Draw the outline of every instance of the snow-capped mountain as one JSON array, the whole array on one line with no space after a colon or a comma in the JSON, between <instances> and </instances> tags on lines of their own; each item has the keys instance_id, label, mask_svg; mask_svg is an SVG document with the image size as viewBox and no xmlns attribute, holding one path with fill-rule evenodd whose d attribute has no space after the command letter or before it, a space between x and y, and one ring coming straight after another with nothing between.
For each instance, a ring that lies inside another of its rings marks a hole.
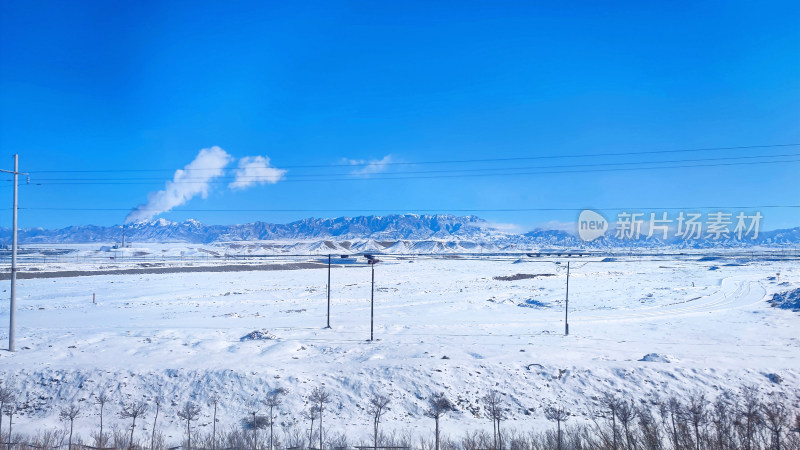
<instances>
[{"instance_id":1,"label":"snow-capped mountain","mask_svg":"<svg viewBox=\"0 0 800 450\"><path fill-rule=\"evenodd\" d=\"M136 223L125 225L124 232L127 240L135 242L172 242L205 243L225 241L334 239L338 240L365 239L388 241L438 239L457 239L480 240L501 237L507 235L493 227L486 221L475 216L427 215L406 214L401 215L345 217L330 219L309 218L285 224L258 222L239 225L206 225L194 220L176 222L160 219L150 222ZM55 230L36 228L19 230L19 238L21 243L65 243L118 242L122 240L123 226L119 225L105 227L88 225L84 226L73 226ZM6 243L10 241L10 230L4 227L0 232L0 242Z\"/></svg>"},{"instance_id":2,"label":"snow-capped mountain","mask_svg":"<svg viewBox=\"0 0 800 450\"><path fill-rule=\"evenodd\" d=\"M756 245L765 246L795 246L800 244L800 227L763 232L754 240L687 240L673 239L662 241L658 239L617 240L612 233L588 243L563 230L538 229L522 234L509 233L476 216L432 215L405 214L401 215L345 217L323 219L309 218L285 224L261 222L232 225L207 225L195 220L173 222L163 219L147 222L128 224L123 228L127 242L173 242L204 244L218 242L269 240L306 242L317 241L322 245L334 245L326 242L361 241L381 242L380 248L395 246L399 248L445 247L450 246L462 250L477 243L491 243L496 250L511 249L559 247L594 249L627 247L650 248L665 246L680 248L737 247ZM105 226L85 225L52 230L34 228L19 230L20 243L113 243L122 241L123 225ZM9 228L0 228L0 244L9 244L11 234Z\"/></svg>"}]
</instances>

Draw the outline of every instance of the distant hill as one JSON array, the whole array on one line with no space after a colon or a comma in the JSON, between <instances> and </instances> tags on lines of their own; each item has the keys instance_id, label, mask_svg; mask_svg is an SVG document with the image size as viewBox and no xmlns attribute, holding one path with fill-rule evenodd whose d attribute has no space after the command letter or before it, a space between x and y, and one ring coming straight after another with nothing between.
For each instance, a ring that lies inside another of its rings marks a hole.
<instances>
[{"instance_id":1,"label":"distant hill","mask_svg":"<svg viewBox=\"0 0 800 450\"><path fill-rule=\"evenodd\" d=\"M164 219L126 225L125 230L126 239L133 242L172 242L205 243L224 241L330 239L342 240L357 239L391 240L462 239L478 240L506 235L484 220L474 216L434 215L407 215L342 217L330 219L309 218L285 224L258 222L239 225L206 225L195 220L172 222ZM101 226L85 225L52 230L37 228L23 229L18 232L21 243L87 243L100 242L107 243L118 242L122 240L123 227L119 225L105 227ZM3 227L0 231L0 242L6 243L10 242L10 229Z\"/></svg>"},{"instance_id":2,"label":"distant hill","mask_svg":"<svg viewBox=\"0 0 800 450\"><path fill-rule=\"evenodd\" d=\"M324 219L309 218L285 224L274 224L265 222L231 225L206 225L195 220L172 222L164 219L126 225L125 232L127 241L140 243L171 242L202 244L217 242L269 240L292 241L329 241L372 240L387 243L403 241L407 247L411 241L454 241L462 248L472 243L492 243L498 248L551 247L588 248L649 247L671 246L682 248L769 246L795 246L800 244L800 227L759 233L758 240L732 241L697 240L685 241L673 239L666 241L656 240L623 241L615 239L611 234L587 244L574 235L560 230L538 229L522 234L513 234L500 230L487 221L475 216L460 216L440 214L428 215L405 214L399 215L344 217ZM108 226L85 225L52 230L33 228L19 230L20 243L113 243L122 241L122 225ZM11 234L9 228L0 228L0 243L9 244Z\"/></svg>"}]
</instances>

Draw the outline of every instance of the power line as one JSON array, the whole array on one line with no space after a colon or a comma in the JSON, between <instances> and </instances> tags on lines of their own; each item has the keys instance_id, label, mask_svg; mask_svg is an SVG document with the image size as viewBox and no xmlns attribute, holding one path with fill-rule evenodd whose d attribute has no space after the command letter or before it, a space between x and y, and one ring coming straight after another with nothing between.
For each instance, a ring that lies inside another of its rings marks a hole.
<instances>
[{"instance_id":1,"label":"power line","mask_svg":"<svg viewBox=\"0 0 800 450\"><path fill-rule=\"evenodd\" d=\"M643 155L721 151L793 147L800 146L800 143L789 143L787 144L776 144L741 146L699 148L626 152L589 153L566 155L547 155L520 157L463 159L457 160L440 160L409 162L355 162L327 164L295 165L281 166L285 169L308 168L351 167L391 166L416 165L453 164L513 161L556 159ZM135 172L174 172L176 169L154 169L150 168L138 169L116 169L78 170L43 170L35 171L31 173L112 173ZM190 169L182 169L188 171L222 170L228 167L221 167Z\"/></svg>"},{"instance_id":2,"label":"power line","mask_svg":"<svg viewBox=\"0 0 800 450\"><path fill-rule=\"evenodd\" d=\"M516 170L553 169L610 166L628 166L648 164L667 164L691 162L698 162L751 159L787 157L798 157L800 153L791 153L789 154L767 155L756 155L710 158L628 162L556 165L542 166L488 168L456 169L413 171L404 171L400 174L466 173L483 172L494 172ZM152 181L164 181L164 178L145 178L141 177L129 178L87 178L39 178L35 181L139 181L147 180ZM223 182L236 180L257 181L265 180L265 176L226 176L221 179L216 178L217 182ZM302 177L342 176L359 177L364 175L349 173L331 173L329 174L301 174ZM181 183L192 180L200 180L203 184L209 181L205 178L187 177L181 179Z\"/></svg>"},{"instance_id":3,"label":"power line","mask_svg":"<svg viewBox=\"0 0 800 450\"><path fill-rule=\"evenodd\" d=\"M315 209L311 208L299 209L269 208L241 208L187 209L179 208L172 211L181 212L390 212L404 209L406 208L385 208L343 209L327 208ZM590 209L603 211L612 210L648 210L652 211L675 210L683 210L688 211L706 209L719 209L724 210L741 209L745 210L760 209L787 209L800 208L800 205L730 205L726 206L718 205L707 206L659 207L651 206L627 207L594 207ZM529 211L556 212L580 211L588 208L584 207L565 208L496 208L484 209L480 208L462 209L441 208L437 209L411 209L418 212L431 212L440 213L444 211L461 213L474 212L525 212ZM62 207L24 207L19 210L60 211L129 211L133 208L84 208ZM162 211L159 209L136 208L140 211Z\"/></svg>"},{"instance_id":4,"label":"power line","mask_svg":"<svg viewBox=\"0 0 800 450\"><path fill-rule=\"evenodd\" d=\"M735 162L726 163L688 164L648 167L621 167L571 170L539 171L532 171L497 173L442 174L438 175L414 176L388 176L375 174L368 177L362 176L350 176L346 178L316 178L312 179L296 178L288 178L280 182L306 182L363 181L375 181L421 179L493 177L499 176L506 177L512 176L578 173L616 172L625 171L653 170L686 168L721 167L791 163L800 162L800 159L790 159L786 160ZM149 185L166 181L164 180L148 182L126 181L122 182L116 181L90 181L80 181L32 183L28 186L61 185ZM181 181L181 183L192 184L227 184L231 181L210 180L212 181Z\"/></svg>"}]
</instances>

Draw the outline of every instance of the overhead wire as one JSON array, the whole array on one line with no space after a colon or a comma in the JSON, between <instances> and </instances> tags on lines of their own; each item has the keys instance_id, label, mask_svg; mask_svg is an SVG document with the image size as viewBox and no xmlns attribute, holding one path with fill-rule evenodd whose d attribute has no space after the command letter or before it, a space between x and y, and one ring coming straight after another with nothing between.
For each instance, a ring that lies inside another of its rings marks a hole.
<instances>
[{"instance_id":1,"label":"overhead wire","mask_svg":"<svg viewBox=\"0 0 800 450\"><path fill-rule=\"evenodd\" d=\"M412 162L400 161L351 161L343 163L323 164L288 165L280 167L285 169L304 168L354 167L392 166L413 165L452 164L534 160L623 156L702 152L717 151L746 150L774 148L797 147L800 143L785 143L781 144L773 144L738 146L696 148L684 149L637 151L629 152L613 152L555 155L543 155L499 158L483 158L421 161ZM175 169L160 169L150 168L128 169L113 168L113 169L75 170L35 170L30 173L107 173L130 172L174 172ZM209 168L185 169L190 171L221 170L227 167L207 167Z\"/></svg>"},{"instance_id":2,"label":"overhead wire","mask_svg":"<svg viewBox=\"0 0 800 450\"><path fill-rule=\"evenodd\" d=\"M377 208L345 209L327 208L329 209L299 208L181 208L180 211L187 212L387 212L396 211L398 208ZM800 208L800 204L787 204L781 205L772 204L768 205L711 205L689 206L661 206L593 207L594 210L650 210L654 211L663 210L724 209L767 209L790 208ZM530 211L557 212L581 211L586 207L561 207L557 208L539 207L531 208L484 208L454 209L450 208L428 209L412 209L417 212L456 212L460 213L475 212L526 212ZM130 208L93 208L71 207L19 207L20 210L78 211L130 211ZM157 211L157 208L140 208L139 211ZM10 208L0 208L0 210L10 210Z\"/></svg>"},{"instance_id":3,"label":"overhead wire","mask_svg":"<svg viewBox=\"0 0 800 450\"><path fill-rule=\"evenodd\" d=\"M487 168L453 169L414 171L404 171L399 174L433 174L491 172L548 169L577 168L587 167L592 168L618 166L629 166L653 164L669 164L691 162L726 161L746 159L748 160L764 158L793 157L800 157L800 153L788 153L790 154L767 155L755 155L709 158L652 161L618 162L538 166ZM88 180L97 181L164 181L163 178L130 177L126 178L87 178L38 178L36 182L47 181L84 181ZM328 174L300 174L301 177L345 176L352 177L363 177L363 174L353 173L332 173ZM224 179L253 180L264 180L265 176L238 176L225 176ZM199 180L203 183L208 183L207 178L189 177L183 177L180 182L186 182L192 180Z\"/></svg>"},{"instance_id":4,"label":"overhead wire","mask_svg":"<svg viewBox=\"0 0 800 450\"><path fill-rule=\"evenodd\" d=\"M288 177L280 182L322 182L345 181L373 181L425 179L462 178L489 177L502 177L528 175L610 172L688 168L721 167L772 164L795 163L800 162L800 159L789 159L787 160L734 162L724 163L694 164L688 164L646 167L628 167L592 168L573 170L546 170L498 173L468 173L431 175L419 176L401 176L404 174L376 174L369 176L350 175L345 178L294 178ZM146 182L136 181L96 181L88 179L84 181L51 181L39 182L35 180L28 186L55 185L149 185L166 181L164 180ZM228 184L232 180L187 181L181 180L180 183L191 184ZM658 164L656 163L642 163L646 164Z\"/></svg>"}]
</instances>

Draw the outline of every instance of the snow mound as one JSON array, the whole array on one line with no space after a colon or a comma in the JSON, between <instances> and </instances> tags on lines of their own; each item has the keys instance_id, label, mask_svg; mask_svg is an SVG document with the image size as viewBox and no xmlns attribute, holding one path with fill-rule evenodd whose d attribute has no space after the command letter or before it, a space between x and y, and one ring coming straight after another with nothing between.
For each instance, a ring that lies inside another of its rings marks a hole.
<instances>
[{"instance_id":1,"label":"snow mound","mask_svg":"<svg viewBox=\"0 0 800 450\"><path fill-rule=\"evenodd\" d=\"M256 330L251 332L240 338L241 342L257 340L274 340L278 338L267 330L263 329L261 330Z\"/></svg>"},{"instance_id":2,"label":"snow mound","mask_svg":"<svg viewBox=\"0 0 800 450\"><path fill-rule=\"evenodd\" d=\"M800 288L792 290L774 294L772 299L767 301L773 307L784 309L788 309L793 311L800 312Z\"/></svg>"},{"instance_id":3,"label":"snow mound","mask_svg":"<svg viewBox=\"0 0 800 450\"><path fill-rule=\"evenodd\" d=\"M493 277L494 280L501 281L515 281L527 279L531 279L539 277L551 277L556 275L554 274L550 274L546 273L540 274L535 274L517 273L517 274L506 276L497 276Z\"/></svg>"},{"instance_id":4,"label":"snow mound","mask_svg":"<svg viewBox=\"0 0 800 450\"><path fill-rule=\"evenodd\" d=\"M521 307L536 308L549 308L550 304L548 303L533 299L528 299L523 302L518 304L517 306Z\"/></svg>"},{"instance_id":5,"label":"snow mound","mask_svg":"<svg viewBox=\"0 0 800 450\"><path fill-rule=\"evenodd\" d=\"M656 353L649 353L638 361L650 362L672 363L676 359L668 355L664 355Z\"/></svg>"},{"instance_id":6,"label":"snow mound","mask_svg":"<svg viewBox=\"0 0 800 450\"><path fill-rule=\"evenodd\" d=\"M776 384L780 384L783 380L783 378L779 375L775 373L768 373L764 375L772 382Z\"/></svg>"}]
</instances>

